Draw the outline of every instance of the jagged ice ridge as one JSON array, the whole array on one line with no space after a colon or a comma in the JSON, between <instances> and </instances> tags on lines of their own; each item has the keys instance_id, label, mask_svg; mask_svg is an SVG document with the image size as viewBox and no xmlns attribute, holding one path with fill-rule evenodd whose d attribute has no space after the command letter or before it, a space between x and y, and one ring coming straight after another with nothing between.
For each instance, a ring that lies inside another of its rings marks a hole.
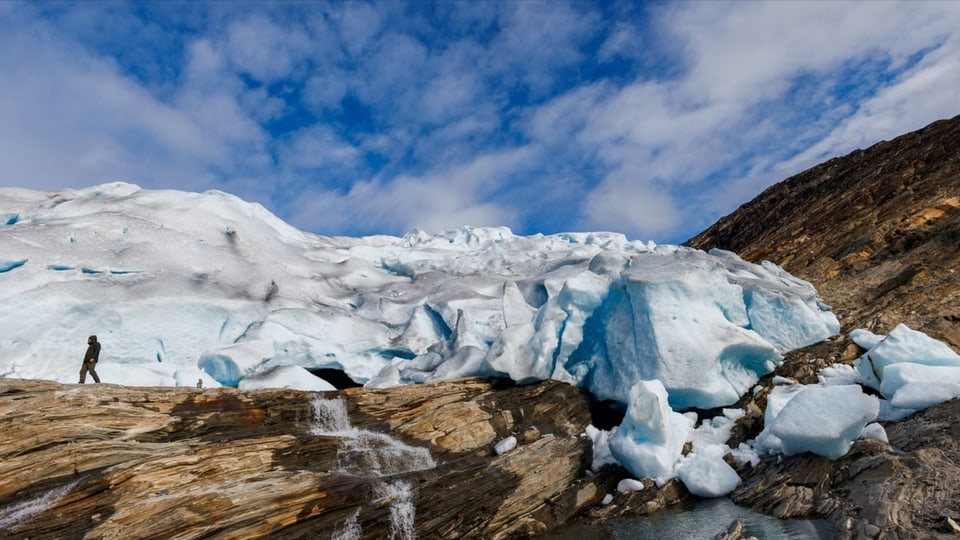
<instances>
[{"instance_id":1,"label":"jagged ice ridge","mask_svg":"<svg viewBox=\"0 0 960 540\"><path fill-rule=\"evenodd\" d=\"M290 227L262 207L221 192L192 193L143 190L131 184L115 183L51 193L19 189L0 189L0 375L74 382L87 334L98 334L105 347L99 369L105 381L158 385L239 385L260 380L269 385L308 378L305 369L334 368L369 386L385 386L473 375L507 376L521 383L553 378L584 387L598 397L628 402L630 388L639 380L661 380L675 409L729 405L780 362L784 352L823 340L839 331L838 320L810 286L771 263L751 264L730 253L630 241L615 232L517 236L505 228L465 228L433 235L416 230L402 237L380 236L357 238L315 236ZM271 369L288 367L281 377Z\"/></svg>"}]
</instances>

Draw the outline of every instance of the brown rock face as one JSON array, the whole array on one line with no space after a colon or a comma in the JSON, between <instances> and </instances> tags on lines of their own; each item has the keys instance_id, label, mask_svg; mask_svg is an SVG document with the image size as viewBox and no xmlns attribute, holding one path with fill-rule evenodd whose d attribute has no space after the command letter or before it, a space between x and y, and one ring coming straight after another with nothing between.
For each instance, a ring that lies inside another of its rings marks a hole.
<instances>
[{"instance_id":1,"label":"brown rock face","mask_svg":"<svg viewBox=\"0 0 960 540\"><path fill-rule=\"evenodd\" d=\"M918 131L824 163L773 186L753 200L686 243L701 249L719 248L734 251L749 261L771 260L795 275L812 282L827 303L843 316L845 330L863 326L884 334L900 321L960 349L960 117L936 122Z\"/></svg>"},{"instance_id":2,"label":"brown rock face","mask_svg":"<svg viewBox=\"0 0 960 540\"><path fill-rule=\"evenodd\" d=\"M581 478L589 463L589 440L579 436L590 421L586 396L576 388L555 381L516 388L497 381L470 379L381 390L353 389L325 395L283 390L246 392L229 389L137 388L108 385L64 385L48 382L0 378L0 538L329 538L335 535L345 538L494 538L546 530L599 501L607 490ZM515 450L496 456L492 449L495 442L513 433L520 442Z\"/></svg>"},{"instance_id":3,"label":"brown rock face","mask_svg":"<svg viewBox=\"0 0 960 540\"><path fill-rule=\"evenodd\" d=\"M777 373L804 383L815 383L817 370L835 362L848 363L864 352L849 340L846 333L860 326L884 334L901 322L960 349L960 116L934 123L921 130L827 162L776 185L688 242L692 247L729 249L752 261L770 260L812 283L841 318L842 334L835 339L789 354ZM960 517L960 422L960 402L953 400L886 427L892 448L875 441L858 441L848 455L834 462L808 455L763 460L758 467L741 470L744 482L733 495L735 501L781 517L823 517L832 520L838 538L932 538L951 531L950 523ZM747 413L734 435L743 441L761 430L766 391L762 391L746 406Z\"/></svg>"}]
</instances>

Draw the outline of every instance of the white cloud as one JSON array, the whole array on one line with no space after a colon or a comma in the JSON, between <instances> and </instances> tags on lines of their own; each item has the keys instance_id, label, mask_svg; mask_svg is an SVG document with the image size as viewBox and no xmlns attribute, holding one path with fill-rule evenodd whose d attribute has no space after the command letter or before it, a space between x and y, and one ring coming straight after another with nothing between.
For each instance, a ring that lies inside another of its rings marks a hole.
<instances>
[{"instance_id":1,"label":"white cloud","mask_svg":"<svg viewBox=\"0 0 960 540\"><path fill-rule=\"evenodd\" d=\"M832 157L838 151L917 128L934 119L956 114L956 65L960 56L954 47L941 46L900 79L888 85L871 65L867 84L878 86L877 95L859 106L830 101L831 95L789 96L799 77L812 76L825 82L842 77L846 69L867 59L880 59L893 69L921 51L936 46L960 27L956 4L917 5L902 3L822 3L778 2L722 3L672 3L659 12L659 22L668 26L672 46L685 52L686 66L676 78L663 81L638 80L615 91L602 87L577 88L549 102L534 115L529 130L540 141L575 140L566 147L585 156L596 155L605 165L606 175L587 198L581 218L585 228L614 228L642 238L681 235L686 222L722 215L778 178L771 171L793 174L791 164L814 165L809 156ZM831 125L789 109L792 100L804 99L819 108L817 114L841 126L831 133ZM722 184L704 184L704 195L691 198L685 184L703 183L719 174ZM623 27L608 40L607 55L632 36ZM808 150L789 160L800 136L815 140ZM727 169L747 172L750 177L728 177ZM776 154L753 154L761 146L775 150Z\"/></svg>"},{"instance_id":2,"label":"white cloud","mask_svg":"<svg viewBox=\"0 0 960 540\"><path fill-rule=\"evenodd\" d=\"M530 157L529 150L520 149L502 153L479 156L472 161L422 177L402 176L392 180L377 179L354 183L347 193L341 195L331 191L306 192L294 205L292 223L311 230L336 231L348 228L361 229L369 233L386 230L407 231L416 228L436 232L466 225L479 226L516 226L519 217L516 209L491 201L489 196L504 183L504 178Z\"/></svg>"},{"instance_id":3,"label":"white cloud","mask_svg":"<svg viewBox=\"0 0 960 540\"><path fill-rule=\"evenodd\" d=\"M331 66L310 77L303 90L305 103L315 111L332 110L338 108L349 88L347 73Z\"/></svg>"},{"instance_id":4,"label":"white cloud","mask_svg":"<svg viewBox=\"0 0 960 540\"><path fill-rule=\"evenodd\" d=\"M599 22L596 13L574 9L575 3L530 1L507 3L499 18L501 30L491 47L491 58L494 66L509 76L507 80L518 77L537 94L547 91L556 82L557 70L570 67L580 62L584 57L581 47L596 31Z\"/></svg>"},{"instance_id":5,"label":"white cloud","mask_svg":"<svg viewBox=\"0 0 960 540\"><path fill-rule=\"evenodd\" d=\"M331 17L336 21L339 32L339 40L348 54L355 59L359 57L374 40L375 36L380 32L383 18L380 11L370 4L363 2L347 2L342 5L343 10L331 12Z\"/></svg>"},{"instance_id":6,"label":"white cloud","mask_svg":"<svg viewBox=\"0 0 960 540\"><path fill-rule=\"evenodd\" d=\"M280 147L279 156L283 166L294 170L349 167L355 164L360 156L358 149L341 138L327 126L313 126L296 131L289 139L289 142Z\"/></svg>"},{"instance_id":7,"label":"white cloud","mask_svg":"<svg viewBox=\"0 0 960 540\"><path fill-rule=\"evenodd\" d=\"M161 24L121 5L68 4L54 11L32 4L0 4L0 161L0 185L28 185L49 189L123 179L153 186L196 190L218 187L272 207L271 200L294 201L282 216L307 229L336 233L355 231L401 233L415 226L432 230L463 225L506 225L533 233L543 227L617 230L635 238L680 241L777 180L830 157L959 113L955 94L960 78L960 2L785 2L673 3L642 6L545 2L441 4L422 10L418 4L374 3L256 5L189 4L197 18L152 5ZM101 29L116 26L108 37Z\"/></svg>"},{"instance_id":8,"label":"white cloud","mask_svg":"<svg viewBox=\"0 0 960 540\"><path fill-rule=\"evenodd\" d=\"M225 155L223 146L205 136L192 119L173 108L158 102L143 88L118 74L115 65L58 41L45 26L28 24L17 30L5 32L0 39L0 68L7 83L0 85L0 117L4 126L0 133L3 168L0 183L7 185L31 185L35 187L75 186L118 179L155 179L158 174L178 167L158 160L157 150L194 162ZM201 181L204 175L195 169L191 172Z\"/></svg>"},{"instance_id":9,"label":"white cloud","mask_svg":"<svg viewBox=\"0 0 960 540\"><path fill-rule=\"evenodd\" d=\"M254 13L241 20L232 22L228 27L224 46L232 63L238 71L248 73L257 80L267 83L296 76L299 64L305 60L312 50L311 43L304 29L295 24L280 25L272 21L263 13Z\"/></svg>"},{"instance_id":10,"label":"white cloud","mask_svg":"<svg viewBox=\"0 0 960 540\"><path fill-rule=\"evenodd\" d=\"M636 236L644 240L656 238L662 235L671 233L681 222L683 215L676 201L656 185L631 176L623 171L608 176L600 186L589 193L586 199L583 212L583 221L587 230L639 231L646 236Z\"/></svg>"}]
</instances>

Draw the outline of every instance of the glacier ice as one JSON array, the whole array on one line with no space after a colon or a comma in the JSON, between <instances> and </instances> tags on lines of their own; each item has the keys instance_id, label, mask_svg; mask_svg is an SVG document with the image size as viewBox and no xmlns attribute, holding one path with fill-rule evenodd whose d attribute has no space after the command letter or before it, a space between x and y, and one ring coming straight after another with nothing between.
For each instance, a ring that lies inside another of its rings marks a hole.
<instances>
[{"instance_id":1,"label":"glacier ice","mask_svg":"<svg viewBox=\"0 0 960 540\"><path fill-rule=\"evenodd\" d=\"M387 386L473 375L504 376L523 382L553 378L586 388L596 396L628 403L630 388L640 380L661 380L675 409L728 406L778 364L787 351L823 340L840 330L836 317L819 299L813 287L771 263L751 264L730 253L631 241L616 232L517 236L505 228L464 228L435 234L413 231L404 236L322 237L294 229L260 206L217 191L198 193L144 190L132 184L114 183L49 193L22 189L0 189L0 216L10 216L0 236L0 376L75 381L86 335L97 334L104 345L100 369L105 381L192 385L197 381L171 376L179 370L201 371L219 384L235 386L278 367L342 370L356 382Z\"/></svg>"},{"instance_id":2,"label":"glacier ice","mask_svg":"<svg viewBox=\"0 0 960 540\"><path fill-rule=\"evenodd\" d=\"M862 347L869 350L853 363L864 384L876 389L889 400L889 410L884 417L899 417L960 396L960 356L945 344L903 324L899 324L886 336L880 336L862 329L855 330L850 336ZM897 414L896 409L904 410Z\"/></svg>"},{"instance_id":3,"label":"glacier ice","mask_svg":"<svg viewBox=\"0 0 960 540\"><path fill-rule=\"evenodd\" d=\"M730 493L741 483L741 479L735 470L723 460L723 456L730 450L724 445L710 445L694 453L677 466L677 475L690 492L696 496L708 498L724 496Z\"/></svg>"},{"instance_id":4,"label":"glacier ice","mask_svg":"<svg viewBox=\"0 0 960 540\"><path fill-rule=\"evenodd\" d=\"M875 397L864 394L859 385L795 385L797 388L788 393L784 392L773 405L768 401L764 432L769 432L775 439L765 438L763 431L758 438L770 450L778 450L773 443L779 441L779 450L786 455L792 455L807 451L832 459L837 459L847 453L853 441L860 437L866 425L875 421L879 413L879 400Z\"/></svg>"},{"instance_id":5,"label":"glacier ice","mask_svg":"<svg viewBox=\"0 0 960 540\"><path fill-rule=\"evenodd\" d=\"M630 396L625 417L618 429L609 438L609 448L611 455L637 478L647 477L656 479L671 475L675 464L679 459L688 435L693 426L693 421L689 418L671 410L664 385L658 380L636 382L629 391Z\"/></svg>"}]
</instances>

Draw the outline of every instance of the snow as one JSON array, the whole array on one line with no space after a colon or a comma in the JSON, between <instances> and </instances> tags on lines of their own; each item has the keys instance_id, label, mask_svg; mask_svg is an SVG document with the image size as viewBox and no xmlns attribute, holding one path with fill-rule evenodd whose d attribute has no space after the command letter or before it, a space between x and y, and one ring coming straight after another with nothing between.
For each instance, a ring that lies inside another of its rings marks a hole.
<instances>
[{"instance_id":1,"label":"snow","mask_svg":"<svg viewBox=\"0 0 960 540\"><path fill-rule=\"evenodd\" d=\"M630 388L640 380L661 380L677 410L727 406L779 364L787 351L823 340L839 331L838 321L810 284L794 278L772 263L750 264L732 253L632 241L617 232L518 236L505 228L464 228L433 234L415 230L404 236L324 237L295 230L262 207L221 192L190 193L141 189L133 184L111 183L85 189L50 192L0 188L0 302L0 376L75 382L86 337L96 333L103 345L99 369L111 383L193 386L205 374L204 385L316 388L308 369L338 369L360 384L388 386L468 376L507 376L521 383L553 378L586 388L598 398L628 402Z\"/></svg>"}]
</instances>

